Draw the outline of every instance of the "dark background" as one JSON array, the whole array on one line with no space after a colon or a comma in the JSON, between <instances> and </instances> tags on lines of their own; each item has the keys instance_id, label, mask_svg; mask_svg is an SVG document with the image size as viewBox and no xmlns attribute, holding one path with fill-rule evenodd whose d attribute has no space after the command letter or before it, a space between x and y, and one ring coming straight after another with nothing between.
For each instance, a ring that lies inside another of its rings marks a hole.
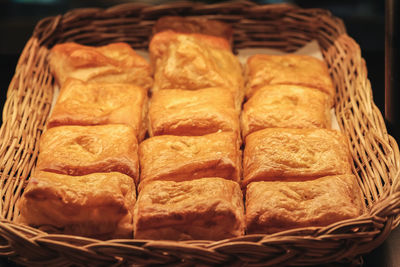
<instances>
[{"instance_id":1,"label":"dark background","mask_svg":"<svg viewBox=\"0 0 400 267\"><path fill-rule=\"evenodd\" d=\"M334 15L343 19L349 35L355 39L362 49L362 54L366 61L368 70L368 76L371 82L375 103L384 115L384 102L385 84L384 79L385 63L384 59L385 33L384 5L385 1L381 0L353 0L319 1L315 0L299 1L270 1L256 1L260 3L272 3L289 2L305 8L322 8L330 10ZM64 13L70 9L82 7L105 7L128 1L89 1L35 0L0 0L0 105L1 111L5 100L6 91L13 75L19 55L30 36L36 23L42 18ZM400 266L400 229L393 232L385 243L380 247L364 257L364 266L384 266L390 267ZM0 259L0 265L10 265L11 263ZM166 1L146 1L154 4L168 2ZM207 1L212 3L217 1Z\"/></svg>"}]
</instances>

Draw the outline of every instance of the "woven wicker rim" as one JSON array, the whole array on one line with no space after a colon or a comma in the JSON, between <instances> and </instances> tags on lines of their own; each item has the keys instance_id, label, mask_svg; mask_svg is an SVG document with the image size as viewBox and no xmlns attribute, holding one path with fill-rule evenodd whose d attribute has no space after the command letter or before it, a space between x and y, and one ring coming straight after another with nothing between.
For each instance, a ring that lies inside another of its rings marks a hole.
<instances>
[{"instance_id":1,"label":"woven wicker rim","mask_svg":"<svg viewBox=\"0 0 400 267\"><path fill-rule=\"evenodd\" d=\"M63 15L45 18L39 22L21 55L8 91L3 113L3 124L0 129L1 192L0 255L24 265L96 265L153 264L182 265L202 264L266 266L303 265L323 264L334 261L359 261L359 256L379 246L399 223L400 199L399 183L400 169L400 153L396 142L387 132L382 116L373 101L371 87L367 77L367 69L357 43L347 35L342 21L322 9L303 9L288 5L259 5L249 2L234 2L211 4L181 2L156 6L135 3L119 5L106 9L91 8L73 10ZM158 17L165 15L200 16L232 23L234 30L234 48L263 47L275 48L288 52L295 50L312 40L317 40L327 63L337 91L335 111L341 128L348 138L353 158L353 170L356 175L368 206L368 213L358 218L339 222L326 227L305 228L292 230L270 235L251 235L219 241L195 240L178 242L146 240L113 240L103 241L68 235L51 235L36 229L13 222L19 211L16 205L26 184L38 154L38 141L46 123L54 92L54 81L47 64L48 51L54 44L70 41L91 45L101 45L113 42L127 42L137 49L146 49L153 25Z\"/></svg>"}]
</instances>

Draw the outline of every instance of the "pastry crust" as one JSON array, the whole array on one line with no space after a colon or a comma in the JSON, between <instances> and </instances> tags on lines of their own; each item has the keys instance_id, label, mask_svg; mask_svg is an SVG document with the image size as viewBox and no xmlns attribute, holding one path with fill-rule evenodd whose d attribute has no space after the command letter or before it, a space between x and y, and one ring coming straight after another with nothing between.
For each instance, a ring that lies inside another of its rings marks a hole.
<instances>
[{"instance_id":1,"label":"pastry crust","mask_svg":"<svg viewBox=\"0 0 400 267\"><path fill-rule=\"evenodd\" d=\"M153 91L157 91L163 89L177 89L194 90L211 87L225 87L229 89L234 97L237 108L240 109L244 93L244 83L241 66L238 60L231 51L228 41L223 38L200 34L185 34L169 31L165 31L155 35L151 41L149 47L152 66L154 70L154 82Z\"/></svg>"},{"instance_id":2,"label":"pastry crust","mask_svg":"<svg viewBox=\"0 0 400 267\"><path fill-rule=\"evenodd\" d=\"M96 173L83 176L71 176L45 172L37 172L31 178L19 203L20 215L17 219L18 222L40 228L48 232L59 233L84 236L103 239L120 238L133 238L133 208L136 198L135 187L131 178L123 174L114 172L108 173Z\"/></svg>"},{"instance_id":3,"label":"pastry crust","mask_svg":"<svg viewBox=\"0 0 400 267\"><path fill-rule=\"evenodd\" d=\"M241 126L243 138L253 132L267 128L331 128L331 115L330 113L331 103L328 95L315 89L301 86L291 85L268 85L259 89L244 105L241 117Z\"/></svg>"},{"instance_id":4,"label":"pastry crust","mask_svg":"<svg viewBox=\"0 0 400 267\"><path fill-rule=\"evenodd\" d=\"M246 71L246 95L249 99L257 90L266 85L273 84L288 84L305 86L318 89L328 94L333 99L335 94L335 90L325 62L316 58L311 56L289 54L285 55L255 55L250 57L247 62Z\"/></svg>"},{"instance_id":5,"label":"pastry crust","mask_svg":"<svg viewBox=\"0 0 400 267\"><path fill-rule=\"evenodd\" d=\"M141 173L139 191L145 183L156 180L167 180L180 181L191 180L206 177L219 177L236 181L240 181L241 165L241 155L238 138L237 134L232 132L221 132L200 136L175 136L167 135L152 137L142 142L139 147L139 154Z\"/></svg>"},{"instance_id":6,"label":"pastry crust","mask_svg":"<svg viewBox=\"0 0 400 267\"><path fill-rule=\"evenodd\" d=\"M70 77L86 81L105 83L131 83L149 89L152 84L151 72L149 63L135 52L127 43L115 43L103 46L97 47L86 46L75 43L64 43L55 45L51 50L49 60L49 64L58 84L62 86L68 77Z\"/></svg>"},{"instance_id":7,"label":"pastry crust","mask_svg":"<svg viewBox=\"0 0 400 267\"><path fill-rule=\"evenodd\" d=\"M211 240L217 240L244 235L243 199L241 190L238 183L219 178L204 178L191 181L180 182L166 181L156 181L146 185L140 192L134 212L134 225L135 237L139 239L147 239L186 240L190 239Z\"/></svg>"},{"instance_id":8,"label":"pastry crust","mask_svg":"<svg viewBox=\"0 0 400 267\"><path fill-rule=\"evenodd\" d=\"M297 182L255 182L248 185L246 195L246 228L247 234L269 234L294 228L307 227L327 226L338 221L354 218L362 215L365 211L365 206L361 192L355 176L351 175L341 175L339 176L328 176L313 181Z\"/></svg>"},{"instance_id":9,"label":"pastry crust","mask_svg":"<svg viewBox=\"0 0 400 267\"><path fill-rule=\"evenodd\" d=\"M164 31L171 30L175 32L184 33L197 33L225 38L232 45L233 35L232 27L228 24L219 21L206 19L205 18L189 17L170 16L166 16L157 20L157 21L153 28L153 34Z\"/></svg>"},{"instance_id":10,"label":"pastry crust","mask_svg":"<svg viewBox=\"0 0 400 267\"><path fill-rule=\"evenodd\" d=\"M346 139L339 131L324 129L295 129L271 128L258 131L251 134L246 137L246 144L244 152L243 165L244 173L243 188L249 183L256 181L296 181L309 180L324 176L346 174L351 174L351 166L350 162L351 158Z\"/></svg>"},{"instance_id":11,"label":"pastry crust","mask_svg":"<svg viewBox=\"0 0 400 267\"><path fill-rule=\"evenodd\" d=\"M140 87L131 84L115 83L101 83L85 82L75 79L69 78L62 87L57 101L47 124L48 128L63 125L84 125L121 124L131 125L137 135L136 137L141 141L144 137L147 129L146 123L147 105L147 91Z\"/></svg>"},{"instance_id":12,"label":"pastry crust","mask_svg":"<svg viewBox=\"0 0 400 267\"><path fill-rule=\"evenodd\" d=\"M149 112L149 132L150 136L163 135L167 134L183 136L181 135L192 136L203 135L220 131L230 131L239 132L239 115L235 108L234 100L226 88L215 87L196 90L194 91L174 89L157 91L152 96Z\"/></svg>"},{"instance_id":13,"label":"pastry crust","mask_svg":"<svg viewBox=\"0 0 400 267\"><path fill-rule=\"evenodd\" d=\"M132 177L136 180L138 177L138 156L137 152L138 146L136 137L132 128L126 125L116 124L114 125L88 126L62 126L49 129L43 134L40 140L40 151L37 163L37 170L41 170L51 172L76 176L99 172L120 172Z\"/></svg>"}]
</instances>

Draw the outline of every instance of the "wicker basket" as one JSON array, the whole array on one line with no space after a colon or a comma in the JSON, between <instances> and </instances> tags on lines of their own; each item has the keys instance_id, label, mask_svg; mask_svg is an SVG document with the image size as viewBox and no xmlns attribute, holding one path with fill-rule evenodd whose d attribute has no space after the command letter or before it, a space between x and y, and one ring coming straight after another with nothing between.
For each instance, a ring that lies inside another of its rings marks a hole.
<instances>
[{"instance_id":1,"label":"wicker basket","mask_svg":"<svg viewBox=\"0 0 400 267\"><path fill-rule=\"evenodd\" d=\"M8 91L0 133L1 189L0 255L9 257L13 261L26 265L93 265L156 264L187 265L197 264L216 265L246 264L250 266L295 265L306 265L323 264L334 261L351 261L377 247L400 222L399 164L400 160L399 150L395 140L388 135L382 116L373 101L365 63L361 56L359 45L347 35L343 22L324 10L316 9L302 9L287 5L259 5L248 2L234 2L232 3L210 4L179 3L155 6L140 4L125 4L106 9L78 9L59 16L46 18L38 23L32 37L24 48ZM337 91L336 104L336 114L340 126L350 142L353 159L353 170L363 191L368 208L368 213L358 218L339 222L326 227L296 229L271 235L251 235L220 241L199 241L173 242L146 240L113 240L103 241L67 235L52 235L13 222L19 211L16 205L38 156L38 141L46 123L53 97L54 81L47 64L48 51L54 44L69 41L92 45L100 45L118 41L126 42L139 49L146 49L153 24L162 15L201 16L233 23L235 48L256 47L268 47L290 52L315 39L319 42Z\"/></svg>"}]
</instances>

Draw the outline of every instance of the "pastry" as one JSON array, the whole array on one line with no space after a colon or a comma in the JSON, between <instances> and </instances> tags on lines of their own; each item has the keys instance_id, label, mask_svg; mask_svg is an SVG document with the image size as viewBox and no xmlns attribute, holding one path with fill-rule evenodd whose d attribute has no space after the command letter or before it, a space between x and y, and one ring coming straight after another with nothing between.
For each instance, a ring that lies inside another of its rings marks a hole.
<instances>
[{"instance_id":1,"label":"pastry","mask_svg":"<svg viewBox=\"0 0 400 267\"><path fill-rule=\"evenodd\" d=\"M259 89L244 105L241 117L241 126L243 138L253 132L266 128L331 128L331 115L330 113L331 103L327 94L314 89L301 86L291 85L268 85Z\"/></svg>"},{"instance_id":2,"label":"pastry","mask_svg":"<svg viewBox=\"0 0 400 267\"><path fill-rule=\"evenodd\" d=\"M248 99L260 88L266 85L273 84L288 84L305 86L315 88L328 94L332 100L335 94L335 90L325 62L314 57L302 55L286 54L288 55L255 55L250 57L247 62L246 71L246 95Z\"/></svg>"},{"instance_id":3,"label":"pastry","mask_svg":"<svg viewBox=\"0 0 400 267\"><path fill-rule=\"evenodd\" d=\"M298 181L309 180L324 176L344 174L351 174L350 153L348 149L348 144L345 138L339 131L324 129L297 129L269 128L252 133L246 137L246 145L244 150L243 165L244 176L243 183L244 188L248 183L256 181Z\"/></svg>"},{"instance_id":4,"label":"pastry","mask_svg":"<svg viewBox=\"0 0 400 267\"><path fill-rule=\"evenodd\" d=\"M114 172L106 173L95 173L83 176L71 176L47 172L36 172L31 178L19 203L20 214L17 218L17 222L36 227L48 232L84 236L102 239L121 238L133 238L133 221L132 214L136 198L135 187L132 179L124 174Z\"/></svg>"},{"instance_id":5,"label":"pastry","mask_svg":"<svg viewBox=\"0 0 400 267\"><path fill-rule=\"evenodd\" d=\"M39 154L36 169L40 170L76 176L99 172L120 172L132 177L136 180L138 177L138 157L137 152L138 144L133 129L126 125L117 124L113 125L89 126L62 126L49 129L43 134L40 140Z\"/></svg>"},{"instance_id":6,"label":"pastry","mask_svg":"<svg viewBox=\"0 0 400 267\"><path fill-rule=\"evenodd\" d=\"M145 135L147 127L146 123L147 103L147 91L144 89L135 85L119 83L101 83L85 82L75 79L69 78L63 85L56 103L47 124L48 128L63 125L90 125L113 124L126 124L131 126L134 130L139 140L143 139Z\"/></svg>"},{"instance_id":7,"label":"pastry","mask_svg":"<svg viewBox=\"0 0 400 267\"><path fill-rule=\"evenodd\" d=\"M146 60L140 56L136 54L134 50L126 43L115 43L103 46L97 47L86 46L75 43L65 43L56 45L50 50L49 62L51 70L57 82L61 86L69 77L87 81L105 83L131 83L147 89L151 87L152 82L150 66Z\"/></svg>"},{"instance_id":8,"label":"pastry","mask_svg":"<svg viewBox=\"0 0 400 267\"><path fill-rule=\"evenodd\" d=\"M241 190L238 183L219 178L204 178L191 181L178 182L170 181L155 181L145 186L139 194L137 202L134 211L134 227L135 237L139 239L145 239L186 240L190 239L211 240L217 240L244 235L243 199Z\"/></svg>"},{"instance_id":9,"label":"pastry","mask_svg":"<svg viewBox=\"0 0 400 267\"><path fill-rule=\"evenodd\" d=\"M298 182L253 182L248 185L246 195L246 230L248 234L269 234L294 228L307 227L327 226L338 221L354 218L363 214L365 210L365 205L355 176L351 175L341 175L337 176L329 176L310 181Z\"/></svg>"},{"instance_id":10,"label":"pastry","mask_svg":"<svg viewBox=\"0 0 400 267\"><path fill-rule=\"evenodd\" d=\"M139 146L140 172L141 172L139 189L147 182L155 180L165 180L182 181L196 179L206 177L220 177L230 180L239 181L241 169L241 156L237 134L232 132L220 132L201 136L179 136L165 135L152 137L142 142Z\"/></svg>"},{"instance_id":11,"label":"pastry","mask_svg":"<svg viewBox=\"0 0 400 267\"><path fill-rule=\"evenodd\" d=\"M184 33L197 33L225 38L231 45L233 40L233 34L232 27L228 24L219 21L196 17L190 17L168 16L164 16L157 20L157 21L153 28L153 34L167 30L171 30L175 32Z\"/></svg>"},{"instance_id":12,"label":"pastry","mask_svg":"<svg viewBox=\"0 0 400 267\"><path fill-rule=\"evenodd\" d=\"M242 70L238 60L231 51L229 43L226 39L213 36L198 34L183 34L170 31L165 31L155 35L152 39L149 46L151 61L152 66L154 70L154 82L153 91L157 91L163 89L178 89L193 90L211 87L225 87L230 90L235 99L236 107L240 109L244 93L244 81L242 75Z\"/></svg>"},{"instance_id":13,"label":"pastry","mask_svg":"<svg viewBox=\"0 0 400 267\"><path fill-rule=\"evenodd\" d=\"M149 132L150 136L163 135L169 134L174 135L184 135L188 136L203 135L220 131L230 131L239 132L239 115L235 108L234 100L231 96L228 89L224 88L215 87L196 90L195 91L174 89L157 91L152 96L149 112Z\"/></svg>"}]
</instances>

